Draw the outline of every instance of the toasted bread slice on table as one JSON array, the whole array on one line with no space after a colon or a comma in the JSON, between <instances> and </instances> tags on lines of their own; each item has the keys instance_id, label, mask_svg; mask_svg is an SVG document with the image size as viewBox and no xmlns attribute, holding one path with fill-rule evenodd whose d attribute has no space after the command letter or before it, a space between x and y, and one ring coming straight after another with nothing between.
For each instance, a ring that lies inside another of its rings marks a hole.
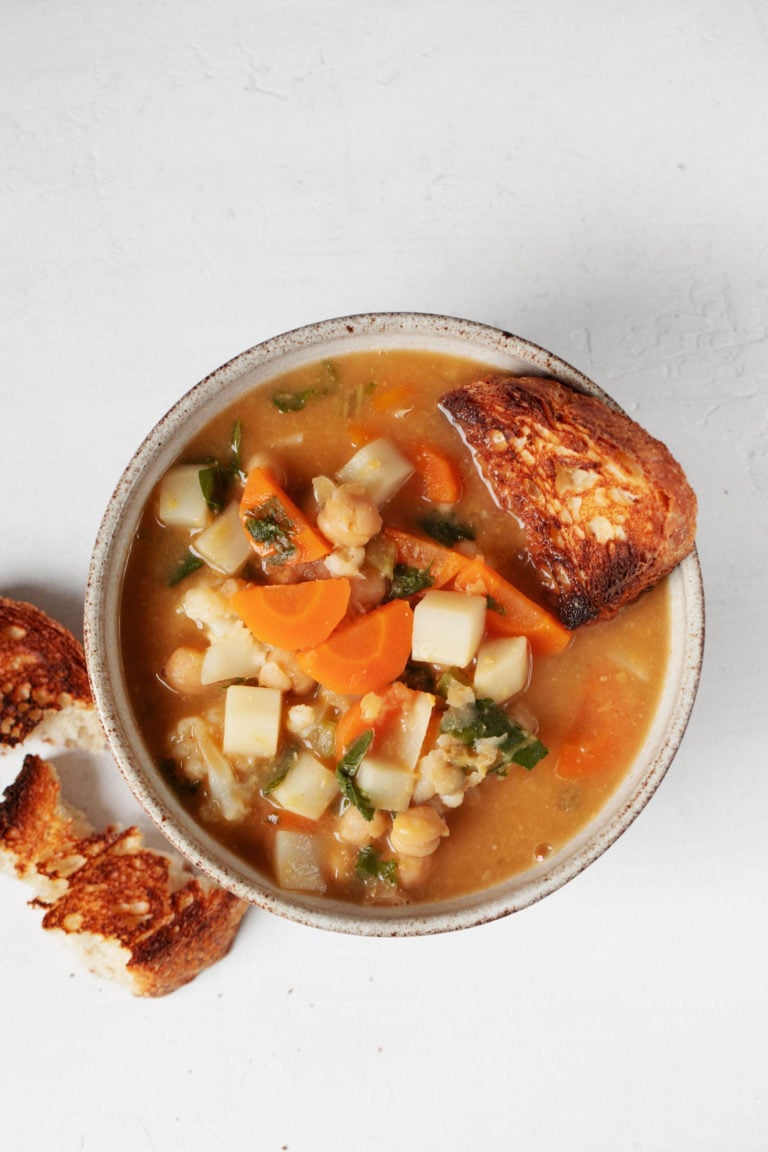
<instances>
[{"instance_id":1,"label":"toasted bread slice on table","mask_svg":"<svg viewBox=\"0 0 768 1152\"><path fill-rule=\"evenodd\" d=\"M525 532L528 552L563 624L571 630L588 621L609 618L672 570L694 547L697 502L682 469L665 446L623 412L590 395L582 394L552 379L490 375L444 395L439 403L472 451L475 462L500 507L518 520Z\"/></svg>"},{"instance_id":2,"label":"toasted bread slice on table","mask_svg":"<svg viewBox=\"0 0 768 1152\"><path fill-rule=\"evenodd\" d=\"M32 604L0 597L0 745L16 746L33 734L36 738L63 746L80 746L96 751L103 746L104 740L93 703L82 646L68 630Z\"/></svg>"},{"instance_id":3,"label":"toasted bread slice on table","mask_svg":"<svg viewBox=\"0 0 768 1152\"><path fill-rule=\"evenodd\" d=\"M139 996L162 996L189 982L229 951L248 905L204 877L197 877L177 853L147 849L137 828L120 829L114 824L96 832L85 816L62 797L60 782L54 766L36 755L26 755L18 778L6 788L0 808L0 870L29 882L36 896L32 903L44 909L43 927L64 937L85 964L98 975L118 980ZM103 739L90 691L82 647L66 629L31 604L0 598L0 747L16 747L32 736L63 747L78 745L87 752L102 749Z\"/></svg>"},{"instance_id":4,"label":"toasted bread slice on table","mask_svg":"<svg viewBox=\"0 0 768 1152\"><path fill-rule=\"evenodd\" d=\"M137 996L162 996L185 984L227 953L248 905L206 879L194 876L174 855L144 848L139 829L110 826L95 833L83 815L61 800L59 779L52 764L29 754L16 781L6 789L4 802L0 806L0 867L30 881L37 895L33 903L44 909L43 928L62 934L84 962L94 973L121 981Z\"/></svg>"}]
</instances>

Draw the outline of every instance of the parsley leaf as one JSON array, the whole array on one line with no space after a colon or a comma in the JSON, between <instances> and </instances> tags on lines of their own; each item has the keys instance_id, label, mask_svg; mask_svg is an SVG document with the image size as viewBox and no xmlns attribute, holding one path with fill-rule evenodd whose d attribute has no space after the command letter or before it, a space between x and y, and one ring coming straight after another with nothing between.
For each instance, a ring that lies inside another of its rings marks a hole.
<instances>
[{"instance_id":1,"label":"parsley leaf","mask_svg":"<svg viewBox=\"0 0 768 1152\"><path fill-rule=\"evenodd\" d=\"M375 811L369 796L356 784L355 779L361 763L373 739L373 729L367 729L349 746L341 760L337 763L335 775L341 791L346 801L358 809L366 821L372 821Z\"/></svg>"},{"instance_id":2,"label":"parsley leaf","mask_svg":"<svg viewBox=\"0 0 768 1152\"><path fill-rule=\"evenodd\" d=\"M472 526L458 521L454 516L446 516L434 510L420 520L420 525L426 533L443 546L451 547L459 541L475 539L475 531Z\"/></svg>"},{"instance_id":3,"label":"parsley leaf","mask_svg":"<svg viewBox=\"0 0 768 1152\"><path fill-rule=\"evenodd\" d=\"M246 529L255 541L273 547L277 562L285 560L296 551L292 538L294 524L287 515L277 498L273 497L266 501L258 508L247 513L244 521Z\"/></svg>"},{"instance_id":4,"label":"parsley leaf","mask_svg":"<svg viewBox=\"0 0 768 1152\"><path fill-rule=\"evenodd\" d=\"M514 721L491 699L480 698L474 704L449 709L444 713L440 726L441 733L449 733L474 750L481 739L498 738L498 760L489 771L505 777L509 763L515 763L530 771L549 751L536 737Z\"/></svg>"},{"instance_id":5,"label":"parsley leaf","mask_svg":"<svg viewBox=\"0 0 768 1152\"><path fill-rule=\"evenodd\" d=\"M245 482L246 474L242 465L241 447L242 439L242 421L238 418L234 423L232 428L230 440L230 458L229 469L232 476L237 479Z\"/></svg>"},{"instance_id":6,"label":"parsley leaf","mask_svg":"<svg viewBox=\"0 0 768 1152\"><path fill-rule=\"evenodd\" d=\"M266 785L262 790L262 793L265 797L275 790L286 778L291 769L295 764L298 754L298 748L291 746L283 751L276 763L276 774Z\"/></svg>"},{"instance_id":7,"label":"parsley leaf","mask_svg":"<svg viewBox=\"0 0 768 1152\"><path fill-rule=\"evenodd\" d=\"M372 877L371 878L384 880L393 885L397 883L396 873L397 869L397 863L396 859L382 860L379 852L373 846L369 845L360 849L358 853L355 870L357 875L362 878Z\"/></svg>"},{"instance_id":8,"label":"parsley leaf","mask_svg":"<svg viewBox=\"0 0 768 1152\"><path fill-rule=\"evenodd\" d=\"M224 486L220 466L216 460L198 471L200 487L207 505L212 512L217 513L221 511L223 504L223 490Z\"/></svg>"},{"instance_id":9,"label":"parsley leaf","mask_svg":"<svg viewBox=\"0 0 768 1152\"><path fill-rule=\"evenodd\" d=\"M172 587L176 585L203 566L203 561L188 549L187 551L168 580L168 586Z\"/></svg>"},{"instance_id":10,"label":"parsley leaf","mask_svg":"<svg viewBox=\"0 0 768 1152\"><path fill-rule=\"evenodd\" d=\"M402 563L395 563L392 581L387 598L389 600L409 597L433 586L433 581L429 569L424 570Z\"/></svg>"}]
</instances>

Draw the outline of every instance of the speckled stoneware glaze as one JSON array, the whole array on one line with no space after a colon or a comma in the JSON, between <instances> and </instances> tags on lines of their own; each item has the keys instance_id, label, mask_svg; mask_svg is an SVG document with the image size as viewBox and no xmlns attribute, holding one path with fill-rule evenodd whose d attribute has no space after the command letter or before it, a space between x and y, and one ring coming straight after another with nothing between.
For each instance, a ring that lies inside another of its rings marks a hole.
<instances>
[{"instance_id":1,"label":"speckled stoneware glaze","mask_svg":"<svg viewBox=\"0 0 768 1152\"><path fill-rule=\"evenodd\" d=\"M672 628L667 674L655 720L640 751L618 791L579 836L539 866L490 889L444 902L414 906L367 908L281 890L266 877L223 848L190 818L152 762L128 700L121 657L119 617L123 574L141 511L155 484L186 443L219 410L276 375L317 359L379 348L417 348L471 358L507 372L547 375L615 404L600 388L572 367L541 348L512 334L473 322L427 314L391 313L353 316L316 323L265 341L221 367L185 394L149 434L128 465L108 505L94 549L86 597L86 652L95 698L111 749L133 793L167 838L190 861L243 899L304 924L349 933L378 936L427 934L474 926L523 909L559 888L595 860L625 831L651 798L670 765L684 733L698 686L704 639L704 604L699 563L695 551L674 571L669 582Z\"/></svg>"}]
</instances>

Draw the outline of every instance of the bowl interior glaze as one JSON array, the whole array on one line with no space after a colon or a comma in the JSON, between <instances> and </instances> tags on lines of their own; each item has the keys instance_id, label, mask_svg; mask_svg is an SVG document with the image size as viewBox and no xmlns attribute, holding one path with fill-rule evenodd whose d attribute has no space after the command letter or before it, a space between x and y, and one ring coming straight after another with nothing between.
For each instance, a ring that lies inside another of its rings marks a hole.
<instances>
[{"instance_id":1,"label":"bowl interior glaze","mask_svg":"<svg viewBox=\"0 0 768 1152\"><path fill-rule=\"evenodd\" d=\"M221 845L191 818L155 767L129 703L121 657L120 606L124 569L142 510L154 486L186 442L238 396L284 372L319 359L380 348L413 348L471 358L509 373L547 375L616 404L586 376L544 349L509 333L474 322L428 314L388 313L345 317L312 324L265 341L223 365L185 394L150 432L125 469L106 510L93 551L86 594L85 647L95 699L113 756L136 798L172 844L197 867L247 901L304 924L349 933L376 936L428 934L473 926L521 910L559 888L600 856L630 825L659 786L681 742L695 698L703 653L704 603L698 555L694 552L669 577L671 631L667 672L655 718L644 742L618 790L579 835L539 866L489 889L440 903L367 908L283 890Z\"/></svg>"}]
</instances>

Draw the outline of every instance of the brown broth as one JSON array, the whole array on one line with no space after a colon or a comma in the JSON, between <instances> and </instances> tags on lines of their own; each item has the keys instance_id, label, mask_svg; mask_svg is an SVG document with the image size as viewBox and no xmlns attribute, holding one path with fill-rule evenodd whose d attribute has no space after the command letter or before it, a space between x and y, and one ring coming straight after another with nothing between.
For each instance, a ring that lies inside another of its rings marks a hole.
<instances>
[{"instance_id":1,"label":"brown broth","mask_svg":"<svg viewBox=\"0 0 768 1152\"><path fill-rule=\"evenodd\" d=\"M439 899L484 888L530 868L566 843L599 811L623 777L651 722L664 672L668 646L667 594L663 583L610 621L580 629L562 655L535 657L530 687L516 700L537 719L539 736L551 753L530 772L513 764L506 779L492 776L466 794L462 805L446 814L451 835L441 842L423 884L397 896L380 882L368 886L349 878L351 850L333 835L326 817L321 818L329 864L328 894L356 901L406 899L416 902ZM476 544L489 564L541 604L540 584L525 555L525 541L516 521L498 510L458 436L435 406L443 392L477 378L484 370L476 362L411 350L353 354L292 372L241 398L179 452L182 463L227 458L234 420L242 421L242 460L268 446L284 469L292 499L313 516L311 478L320 474L331 476L354 454L360 432L389 439L407 456L425 442L434 445L460 462L463 490L456 517L476 527ZM200 630L176 610L184 588L207 577L199 572L173 588L167 583L189 541L158 522L155 497L149 501L130 556L123 592L122 647L133 706L152 755L162 764L168 757L168 733L181 717L199 711L222 696L221 684L189 699L167 689L160 673L176 646L201 644ZM597 673L609 678L611 699L620 696L620 722L606 714L613 745L609 764L578 780L561 780L556 773L558 749L574 722L589 679ZM276 806L257 795L251 814L239 821L205 820L210 833L267 873ZM382 512L387 524L419 532L418 522L430 506L421 499L418 480L412 477ZM300 411L280 412L271 399L276 392L303 394L306 402ZM201 794L182 790L186 804L201 818Z\"/></svg>"}]
</instances>

